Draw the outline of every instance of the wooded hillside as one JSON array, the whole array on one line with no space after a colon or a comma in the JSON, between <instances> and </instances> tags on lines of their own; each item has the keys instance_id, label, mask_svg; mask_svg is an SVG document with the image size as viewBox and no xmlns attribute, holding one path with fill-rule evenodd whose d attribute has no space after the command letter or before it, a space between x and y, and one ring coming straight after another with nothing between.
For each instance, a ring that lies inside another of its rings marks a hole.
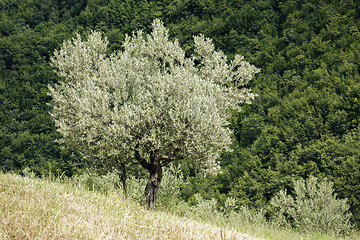
<instances>
[{"instance_id":1,"label":"wooded hillside","mask_svg":"<svg viewBox=\"0 0 360 240\"><path fill-rule=\"evenodd\" d=\"M350 0L301 0L287 1L267 0L259 1L207 0L149 1L83 0L76 1L0 0L0 166L3 171L19 171L27 167L41 175L50 172L71 175L81 168L76 151L61 148L53 141L59 136L49 115L48 85L59 81L50 64L50 58L63 41L74 36L76 32L84 36L92 30L102 31L110 42L111 51L121 49L125 36L141 28L149 29L154 18L160 18L169 29L172 38L176 38L189 55L194 44L192 36L201 33L213 39L216 46L230 56L237 54L244 55L246 60L262 70L249 85L258 95L252 105L243 106L242 112L234 112L230 126L234 131L233 152L221 156L222 173L215 176L200 177L195 175L191 166L183 170L189 175L191 184L181 191L183 199L191 203L196 193L200 193L207 199L216 198L223 203L228 195L236 199L238 205L245 205L255 208L266 208L270 199L281 189L291 187L293 178L306 178L311 175L332 180L338 197L347 198L350 204L354 223L360 224L360 57L360 3Z\"/></svg>"}]
</instances>

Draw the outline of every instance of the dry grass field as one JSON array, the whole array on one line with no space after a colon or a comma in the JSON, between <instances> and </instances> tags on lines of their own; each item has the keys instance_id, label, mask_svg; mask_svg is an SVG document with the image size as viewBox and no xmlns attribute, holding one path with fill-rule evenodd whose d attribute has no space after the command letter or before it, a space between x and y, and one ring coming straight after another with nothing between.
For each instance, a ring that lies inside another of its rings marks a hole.
<instances>
[{"instance_id":1,"label":"dry grass field","mask_svg":"<svg viewBox=\"0 0 360 240\"><path fill-rule=\"evenodd\" d=\"M174 216L165 212L145 210L135 203L124 198L121 193L115 191L107 194L103 194L74 187L69 184L25 177L12 174L0 174L0 239L250 239L258 239L234 230L226 229Z\"/></svg>"}]
</instances>

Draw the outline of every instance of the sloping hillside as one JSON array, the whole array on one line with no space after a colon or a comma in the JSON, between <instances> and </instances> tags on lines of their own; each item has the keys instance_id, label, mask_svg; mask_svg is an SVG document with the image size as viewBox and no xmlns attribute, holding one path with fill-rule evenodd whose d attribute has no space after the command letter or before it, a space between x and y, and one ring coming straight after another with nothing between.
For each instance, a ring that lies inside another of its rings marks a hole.
<instances>
[{"instance_id":1,"label":"sloping hillside","mask_svg":"<svg viewBox=\"0 0 360 240\"><path fill-rule=\"evenodd\" d=\"M0 239L259 239L236 231L217 227L174 216L163 212L145 210L134 203L126 199L118 192L102 194L73 187L69 184L40 180L8 174L0 174Z\"/></svg>"},{"instance_id":2,"label":"sloping hillside","mask_svg":"<svg viewBox=\"0 0 360 240\"><path fill-rule=\"evenodd\" d=\"M54 140L60 137L49 115L48 84L53 85L59 81L50 64L50 58L63 41L71 38L77 32L84 36L92 30L99 30L109 39L111 52L121 49L126 35L140 29L148 31L154 18L163 19L172 39L178 39L181 46L190 55L194 45L192 36L202 34L213 39L217 50L223 50L230 59L236 54L244 55L244 59L262 70L250 83L252 90L259 95L251 105L244 106L241 112L234 112L229 124L234 133L234 151L225 154L219 159L223 172L216 176L196 177L192 168L183 170L189 177L189 183L181 193L182 200L190 203L197 193L207 200L214 198L221 204L228 197L235 198L237 207L245 206L254 209L268 208L270 199L281 189L291 189L293 180L313 176L334 182L334 189L339 198L348 198L353 224L360 229L360 57L360 1L348 0L298 0L294 1L262 0L225 1L209 0L147 1L49 0L0 0L0 168L4 171L21 171L28 167L39 176L55 171L71 177L80 169L86 168L76 152L61 148ZM128 172L136 175L137 171Z\"/></svg>"}]
</instances>

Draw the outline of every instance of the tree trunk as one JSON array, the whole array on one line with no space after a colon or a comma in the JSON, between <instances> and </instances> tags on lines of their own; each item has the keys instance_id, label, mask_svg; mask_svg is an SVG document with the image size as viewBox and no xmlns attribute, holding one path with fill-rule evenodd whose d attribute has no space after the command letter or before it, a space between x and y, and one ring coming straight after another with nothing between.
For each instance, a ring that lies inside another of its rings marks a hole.
<instances>
[{"instance_id":1,"label":"tree trunk","mask_svg":"<svg viewBox=\"0 0 360 240\"><path fill-rule=\"evenodd\" d=\"M121 182L122 180L123 190L126 197L127 195L127 186L126 182L127 178L127 173L125 163L122 163L121 166L122 176L120 176Z\"/></svg>"},{"instance_id":2,"label":"tree trunk","mask_svg":"<svg viewBox=\"0 0 360 240\"><path fill-rule=\"evenodd\" d=\"M142 205L149 207L149 208L153 206L156 200L158 191L159 189L162 178L162 166L159 164L153 164L155 165L151 165L150 170L149 168L150 176L148 182L147 182L144 194L144 198L142 202Z\"/></svg>"},{"instance_id":3,"label":"tree trunk","mask_svg":"<svg viewBox=\"0 0 360 240\"><path fill-rule=\"evenodd\" d=\"M126 185L127 176L125 172L122 173L124 174L118 174L120 175L119 177L121 181L123 189L123 192L126 197L127 195L127 183Z\"/></svg>"},{"instance_id":4,"label":"tree trunk","mask_svg":"<svg viewBox=\"0 0 360 240\"><path fill-rule=\"evenodd\" d=\"M163 172L162 167L164 167L173 161L185 159L182 155L173 154L169 156L159 154L159 150L151 151L150 154L150 162L140 156L139 150L135 150L135 157L139 164L150 172L150 176L145 189L143 200L141 201L141 205L149 207L153 206L156 200L162 177Z\"/></svg>"},{"instance_id":5,"label":"tree trunk","mask_svg":"<svg viewBox=\"0 0 360 240\"><path fill-rule=\"evenodd\" d=\"M126 178L123 178L122 182L124 194L127 198L127 189Z\"/></svg>"}]
</instances>

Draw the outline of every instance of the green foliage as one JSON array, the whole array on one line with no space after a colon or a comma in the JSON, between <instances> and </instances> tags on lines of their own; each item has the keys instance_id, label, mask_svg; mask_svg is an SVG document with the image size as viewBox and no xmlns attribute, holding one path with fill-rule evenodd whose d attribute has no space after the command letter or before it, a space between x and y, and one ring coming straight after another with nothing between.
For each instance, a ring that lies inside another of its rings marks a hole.
<instances>
[{"instance_id":1,"label":"green foliage","mask_svg":"<svg viewBox=\"0 0 360 240\"><path fill-rule=\"evenodd\" d=\"M187 184L181 169L181 165L171 164L164 168L163 175L163 180L160 187L156 203L158 208L167 209L171 209L180 204L180 191L183 186ZM130 175L127 181L127 197L134 200L138 202L141 200L144 193L144 187L147 181L146 175L138 176Z\"/></svg>"},{"instance_id":2,"label":"green foliage","mask_svg":"<svg viewBox=\"0 0 360 240\"><path fill-rule=\"evenodd\" d=\"M74 175L72 178L71 183L75 186L77 187L99 192L103 193L107 193L115 190L121 188L120 182L119 179L119 172L115 170L111 172L109 172L105 175L100 175L94 172L89 171L80 175Z\"/></svg>"},{"instance_id":3,"label":"green foliage","mask_svg":"<svg viewBox=\"0 0 360 240\"><path fill-rule=\"evenodd\" d=\"M1 84L0 97L1 101L0 108L0 168L4 171L18 171L28 167L38 175L46 175L50 172L64 172L68 175L73 174L74 169L71 163L75 160L67 150L61 150L54 141L58 136L48 113L47 103L49 99L46 85L50 82L56 81L57 77L48 63L50 55L64 36L70 32L65 24L58 22L56 15L59 10L56 2L50 1L44 3L40 1L7 1L1 2L0 47L0 66Z\"/></svg>"},{"instance_id":4,"label":"green foliage","mask_svg":"<svg viewBox=\"0 0 360 240\"><path fill-rule=\"evenodd\" d=\"M198 177L190 181L190 185L183 190L187 199L192 199L188 189L197 189L192 194L206 190L209 194L204 196L208 199L215 198L222 202L226 195L234 197L239 204L245 204L252 208L266 207L271 198L283 187L290 187L293 176L306 178L311 175L325 177L334 182L334 188L339 197L348 199L353 214L352 222L359 225L359 191L360 185L353 180L358 174L358 170L353 167L359 164L360 155L357 150L360 146L353 139L356 134L359 122L358 100L359 86L359 59L353 58L357 53L360 42L359 33L359 21L355 16L353 11L354 3L350 1L331 2L327 1L255 1L244 1L237 4L224 6L228 14L227 18L238 17L240 22L235 26L225 21L223 28L227 33L216 43L230 51L243 54L254 64L263 70L251 83L252 89L259 94L252 105L244 107L242 113L234 113L230 122L236 138L233 148L235 152L223 154L221 158L222 172L218 177L202 179ZM235 13L246 10L246 14L240 16ZM215 189L199 187L212 185ZM223 45L226 39L232 44ZM202 30L206 32L208 28L204 25ZM214 31L208 34L218 35Z\"/></svg>"},{"instance_id":5,"label":"green foliage","mask_svg":"<svg viewBox=\"0 0 360 240\"><path fill-rule=\"evenodd\" d=\"M182 167L181 164L170 164L169 166L164 169L163 176L163 180L160 187L158 196L157 200L159 205L162 207L168 208L169 209L173 207L180 202L180 191L183 186L187 184L182 171Z\"/></svg>"},{"instance_id":6,"label":"green foliage","mask_svg":"<svg viewBox=\"0 0 360 240\"><path fill-rule=\"evenodd\" d=\"M289 222L296 228L302 232L308 233L315 232L335 234L345 234L349 233L352 227L349 221L352 214L348 213L349 207L347 203L347 199L338 199L332 187L333 183L326 180L319 182L316 177L311 176L305 181L302 179L294 182L295 198L287 194L287 190L281 190L271 201L271 205L277 208L279 212L279 216L278 218L285 222Z\"/></svg>"},{"instance_id":7,"label":"green foliage","mask_svg":"<svg viewBox=\"0 0 360 240\"><path fill-rule=\"evenodd\" d=\"M132 175L131 174L127 180L127 197L137 202L139 202L143 199L144 191L144 186L146 185L147 179L143 176L136 177Z\"/></svg>"},{"instance_id":8,"label":"green foliage","mask_svg":"<svg viewBox=\"0 0 360 240\"><path fill-rule=\"evenodd\" d=\"M326 177L334 183L333 188L340 198L347 198L352 214L351 222L360 227L360 155L359 151L360 93L360 32L360 1L343 0L333 1L276 1L270 0L252 1L248 0L238 1L108 1L19 1L0 1L0 169L4 171L20 171L27 167L38 175L47 176L49 172L70 175L76 172L76 167L83 167L77 163L76 153L69 150L61 150L54 140L59 137L48 115L47 84L59 81L49 64L49 58L64 40L74 36L75 30L84 36L91 30L102 30L109 41L109 52L120 49L126 34L141 28L150 29L150 24L154 18L161 18L169 29L170 38L177 38L182 48L190 55L193 45L192 36L201 33L213 39L216 48L221 48L230 58L239 53L262 70L251 84L251 88L259 95L252 105L243 107L241 113L234 113L229 121L234 133L233 153L222 153L221 161L222 173L216 176L196 177L193 170L188 173L191 177L181 193L181 197L190 203L194 202L196 193L200 193L205 200L216 198L221 207L229 196L236 199L236 206L244 204L251 208L265 208L270 200L280 189L293 187L292 179L307 178L311 175L321 178Z\"/></svg>"}]
</instances>

